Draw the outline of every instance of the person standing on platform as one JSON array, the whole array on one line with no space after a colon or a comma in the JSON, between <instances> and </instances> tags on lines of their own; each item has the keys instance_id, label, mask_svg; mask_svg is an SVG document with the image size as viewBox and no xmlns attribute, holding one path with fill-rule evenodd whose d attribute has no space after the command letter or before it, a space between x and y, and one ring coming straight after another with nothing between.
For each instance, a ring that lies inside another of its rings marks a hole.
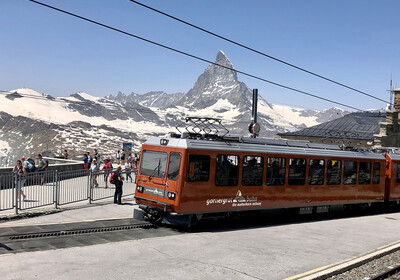
<instances>
[{"instance_id":1,"label":"person standing on platform","mask_svg":"<svg viewBox=\"0 0 400 280\"><path fill-rule=\"evenodd\" d=\"M116 154L116 161L118 165L122 162L120 162L121 157L121 153L119 149Z\"/></svg>"},{"instance_id":2,"label":"person standing on platform","mask_svg":"<svg viewBox=\"0 0 400 280\"><path fill-rule=\"evenodd\" d=\"M121 165L125 163L125 158L126 156L124 151L122 151L121 154Z\"/></svg>"},{"instance_id":3,"label":"person standing on platform","mask_svg":"<svg viewBox=\"0 0 400 280\"><path fill-rule=\"evenodd\" d=\"M121 172L121 166L118 166L117 170L114 172L115 182L115 186L114 203L115 203L119 205L123 204L121 202L122 193L123 179Z\"/></svg>"},{"instance_id":4,"label":"person standing on platform","mask_svg":"<svg viewBox=\"0 0 400 280\"><path fill-rule=\"evenodd\" d=\"M88 168L86 169L90 169L91 167L91 163L92 165L93 158L90 154L90 152L87 152L88 164Z\"/></svg>"},{"instance_id":5,"label":"person standing on platform","mask_svg":"<svg viewBox=\"0 0 400 280\"><path fill-rule=\"evenodd\" d=\"M48 160L43 159L41 154L38 154L38 158L39 162L38 169L39 172L44 172L48 166ZM44 176L45 175L41 174L41 185L45 184L44 183Z\"/></svg>"},{"instance_id":6,"label":"person standing on platform","mask_svg":"<svg viewBox=\"0 0 400 280\"><path fill-rule=\"evenodd\" d=\"M132 163L127 159L126 158L125 167L126 176L126 180L128 183L128 178L132 179L131 180L132 183L133 181L133 180L131 176L132 167Z\"/></svg>"},{"instance_id":7,"label":"person standing on platform","mask_svg":"<svg viewBox=\"0 0 400 280\"><path fill-rule=\"evenodd\" d=\"M92 164L91 163L92 179L92 183L93 187L98 187L98 185L97 178L99 170L99 164L97 162L96 158L94 158Z\"/></svg>"},{"instance_id":8,"label":"person standing on platform","mask_svg":"<svg viewBox=\"0 0 400 280\"><path fill-rule=\"evenodd\" d=\"M108 188L108 178L110 174L113 167L110 161L110 160L107 159L109 158L105 158L104 161L104 165L102 170L104 170L104 174L105 188Z\"/></svg>"},{"instance_id":9,"label":"person standing on platform","mask_svg":"<svg viewBox=\"0 0 400 280\"><path fill-rule=\"evenodd\" d=\"M84 154L83 162L84 164L84 169L87 170L88 168L88 158L87 154Z\"/></svg>"},{"instance_id":10,"label":"person standing on platform","mask_svg":"<svg viewBox=\"0 0 400 280\"><path fill-rule=\"evenodd\" d=\"M26 179L26 177L25 179L26 171L23 165L21 160L17 160L17 165L13 168L13 172L15 175L15 183L17 190L17 197L19 200L21 195L22 195L24 200L26 199L26 195L23 192L22 188L25 183Z\"/></svg>"},{"instance_id":11,"label":"person standing on platform","mask_svg":"<svg viewBox=\"0 0 400 280\"><path fill-rule=\"evenodd\" d=\"M63 153L62 152L64 159L68 159L68 153L66 149L65 149Z\"/></svg>"},{"instance_id":12,"label":"person standing on platform","mask_svg":"<svg viewBox=\"0 0 400 280\"><path fill-rule=\"evenodd\" d=\"M94 160L95 158L97 162L100 162L100 156L98 150L99 149L94 149Z\"/></svg>"}]
</instances>

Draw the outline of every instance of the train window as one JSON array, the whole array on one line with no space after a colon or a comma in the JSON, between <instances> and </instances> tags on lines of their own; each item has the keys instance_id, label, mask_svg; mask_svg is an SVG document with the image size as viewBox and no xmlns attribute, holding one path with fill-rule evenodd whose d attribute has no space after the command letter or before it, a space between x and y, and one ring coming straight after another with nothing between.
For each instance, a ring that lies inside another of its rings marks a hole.
<instances>
[{"instance_id":1,"label":"train window","mask_svg":"<svg viewBox=\"0 0 400 280\"><path fill-rule=\"evenodd\" d=\"M210 167L210 156L206 155L195 155L191 154L193 155L189 155L189 161L187 181L189 182L202 181L208 181L209 179Z\"/></svg>"},{"instance_id":2,"label":"train window","mask_svg":"<svg viewBox=\"0 0 400 280\"><path fill-rule=\"evenodd\" d=\"M380 180L380 162L374 162L373 167L373 172L372 183L375 184L379 184Z\"/></svg>"},{"instance_id":3,"label":"train window","mask_svg":"<svg viewBox=\"0 0 400 280\"><path fill-rule=\"evenodd\" d=\"M325 162L324 160L320 159L310 159L309 165L309 169L308 184L311 185L322 185L324 182Z\"/></svg>"},{"instance_id":4,"label":"train window","mask_svg":"<svg viewBox=\"0 0 400 280\"><path fill-rule=\"evenodd\" d=\"M340 185L341 183L341 175L342 165L342 161L338 160L328 160L327 165L327 185Z\"/></svg>"},{"instance_id":5,"label":"train window","mask_svg":"<svg viewBox=\"0 0 400 280\"><path fill-rule=\"evenodd\" d=\"M168 171L167 178L170 180L177 180L178 174L179 174L181 159L181 154L177 153L171 153L170 155Z\"/></svg>"},{"instance_id":6,"label":"train window","mask_svg":"<svg viewBox=\"0 0 400 280\"><path fill-rule=\"evenodd\" d=\"M239 156L234 155L219 154L221 155L217 155L216 162L215 185L218 186L235 186L238 184L239 166Z\"/></svg>"},{"instance_id":7,"label":"train window","mask_svg":"<svg viewBox=\"0 0 400 280\"><path fill-rule=\"evenodd\" d=\"M397 167L397 184L400 184L400 165L398 162Z\"/></svg>"},{"instance_id":8,"label":"train window","mask_svg":"<svg viewBox=\"0 0 400 280\"><path fill-rule=\"evenodd\" d=\"M141 165L140 170L140 174L152 177L162 178L164 177L167 163L167 159L168 155L166 152L162 152L149 150L144 150L142 153Z\"/></svg>"},{"instance_id":9,"label":"train window","mask_svg":"<svg viewBox=\"0 0 400 280\"><path fill-rule=\"evenodd\" d=\"M371 163L369 162L360 162L359 167L358 183L361 184L370 184L371 180Z\"/></svg>"},{"instance_id":10,"label":"train window","mask_svg":"<svg viewBox=\"0 0 400 280\"><path fill-rule=\"evenodd\" d=\"M289 165L288 184L291 185L303 185L305 184L306 176L306 159L302 158L290 158L289 161Z\"/></svg>"},{"instance_id":11,"label":"train window","mask_svg":"<svg viewBox=\"0 0 400 280\"><path fill-rule=\"evenodd\" d=\"M242 185L245 186L258 186L262 185L263 177L263 172L264 158L260 156L245 156L243 159L243 166Z\"/></svg>"},{"instance_id":12,"label":"train window","mask_svg":"<svg viewBox=\"0 0 400 280\"><path fill-rule=\"evenodd\" d=\"M355 161L344 161L344 168L343 183L346 185L352 184L356 184L357 166L357 162Z\"/></svg>"},{"instance_id":13,"label":"train window","mask_svg":"<svg viewBox=\"0 0 400 280\"><path fill-rule=\"evenodd\" d=\"M267 185L284 185L285 181L286 165L286 158L280 157L269 157L267 161Z\"/></svg>"}]
</instances>

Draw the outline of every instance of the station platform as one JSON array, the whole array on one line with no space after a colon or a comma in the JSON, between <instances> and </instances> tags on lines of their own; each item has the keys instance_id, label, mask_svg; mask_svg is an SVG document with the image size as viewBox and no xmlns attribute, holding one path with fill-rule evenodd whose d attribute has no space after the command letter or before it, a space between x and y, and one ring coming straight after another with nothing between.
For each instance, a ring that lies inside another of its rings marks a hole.
<instances>
[{"instance_id":1,"label":"station platform","mask_svg":"<svg viewBox=\"0 0 400 280\"><path fill-rule=\"evenodd\" d=\"M42 207L24 211L19 214L21 215L15 215L12 210L2 213L0 224L0 228L7 227L27 226L38 225L47 225L68 223L87 222L118 219L128 219L133 217L133 211L136 206L134 201L133 196L122 198L122 205L114 204L112 198L106 199L89 204L87 201L79 202L72 204L63 206L58 209L54 209L54 207Z\"/></svg>"}]
</instances>

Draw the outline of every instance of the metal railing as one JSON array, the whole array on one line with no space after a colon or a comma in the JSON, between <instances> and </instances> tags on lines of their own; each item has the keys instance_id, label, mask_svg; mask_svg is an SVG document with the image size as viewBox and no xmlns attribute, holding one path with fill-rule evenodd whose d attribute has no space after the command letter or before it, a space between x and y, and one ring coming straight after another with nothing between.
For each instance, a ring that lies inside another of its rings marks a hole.
<instances>
[{"instance_id":1,"label":"metal railing","mask_svg":"<svg viewBox=\"0 0 400 280\"><path fill-rule=\"evenodd\" d=\"M49 170L51 171L27 173L22 176L11 173L0 173L0 211L15 209L15 213L18 214L19 210L23 210L52 205L56 208L62 205L88 200L89 203L99 200L109 198L114 196L115 186L109 182L110 174L116 170L91 172L91 170L78 170L58 172L57 170ZM133 195L135 190L135 173L124 170L120 172L125 179L123 187L123 196Z\"/></svg>"}]
</instances>

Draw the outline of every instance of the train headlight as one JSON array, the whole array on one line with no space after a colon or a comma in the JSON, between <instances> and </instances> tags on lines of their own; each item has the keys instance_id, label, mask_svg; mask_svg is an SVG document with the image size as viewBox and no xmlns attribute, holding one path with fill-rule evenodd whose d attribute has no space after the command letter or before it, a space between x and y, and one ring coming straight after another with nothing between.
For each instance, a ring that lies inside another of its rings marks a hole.
<instances>
[{"instance_id":1,"label":"train headlight","mask_svg":"<svg viewBox=\"0 0 400 280\"><path fill-rule=\"evenodd\" d=\"M168 198L174 200L176 198L176 194L172 192L168 192L167 195Z\"/></svg>"},{"instance_id":2,"label":"train headlight","mask_svg":"<svg viewBox=\"0 0 400 280\"><path fill-rule=\"evenodd\" d=\"M144 187L139 185L137 187L137 191L141 193L143 193L144 189Z\"/></svg>"}]
</instances>

